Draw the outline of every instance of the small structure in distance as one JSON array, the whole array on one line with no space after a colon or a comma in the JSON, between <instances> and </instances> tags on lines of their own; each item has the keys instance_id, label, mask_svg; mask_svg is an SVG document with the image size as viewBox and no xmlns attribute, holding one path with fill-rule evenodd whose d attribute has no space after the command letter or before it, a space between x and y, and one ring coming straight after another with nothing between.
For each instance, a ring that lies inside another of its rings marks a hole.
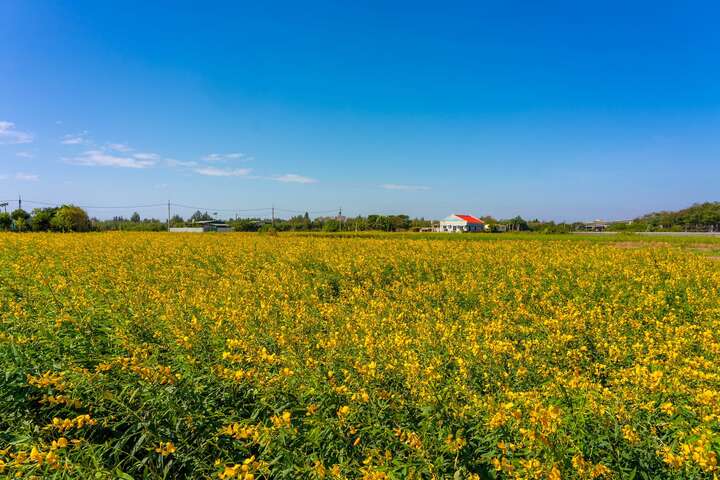
<instances>
[{"instance_id":1,"label":"small structure in distance","mask_svg":"<svg viewBox=\"0 0 720 480\"><path fill-rule=\"evenodd\" d=\"M449 233L480 232L485 231L487 227L484 221L472 215L460 214L453 214L440 221L436 231L441 232Z\"/></svg>"},{"instance_id":2,"label":"small structure in distance","mask_svg":"<svg viewBox=\"0 0 720 480\"><path fill-rule=\"evenodd\" d=\"M612 225L619 224L624 224L631 225L633 222L633 220L621 220L611 221L595 220L591 222L586 222L581 225L578 230L589 232L604 232L609 230Z\"/></svg>"},{"instance_id":3,"label":"small structure in distance","mask_svg":"<svg viewBox=\"0 0 720 480\"><path fill-rule=\"evenodd\" d=\"M193 222L193 226L187 227L170 227L168 232L177 233L192 233L215 232L225 233L232 231L232 227L226 223L214 220L205 220L203 221L199 221Z\"/></svg>"}]
</instances>

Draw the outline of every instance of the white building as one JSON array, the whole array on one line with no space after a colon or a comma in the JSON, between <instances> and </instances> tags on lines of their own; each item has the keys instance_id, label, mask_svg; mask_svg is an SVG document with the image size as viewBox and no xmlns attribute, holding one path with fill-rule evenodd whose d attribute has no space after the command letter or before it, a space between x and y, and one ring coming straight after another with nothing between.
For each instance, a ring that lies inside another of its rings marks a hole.
<instances>
[{"instance_id":1,"label":"white building","mask_svg":"<svg viewBox=\"0 0 720 480\"><path fill-rule=\"evenodd\" d=\"M459 233L464 232L481 232L485 230L486 224L480 219L470 215L453 214L440 221L440 223L437 232Z\"/></svg>"},{"instance_id":2,"label":"white building","mask_svg":"<svg viewBox=\"0 0 720 480\"><path fill-rule=\"evenodd\" d=\"M215 232L220 232L224 233L233 231L231 226L225 223L212 220L202 221L193 222L193 225L198 225L200 226L184 227L170 227L168 232L177 233L192 233Z\"/></svg>"}]
</instances>

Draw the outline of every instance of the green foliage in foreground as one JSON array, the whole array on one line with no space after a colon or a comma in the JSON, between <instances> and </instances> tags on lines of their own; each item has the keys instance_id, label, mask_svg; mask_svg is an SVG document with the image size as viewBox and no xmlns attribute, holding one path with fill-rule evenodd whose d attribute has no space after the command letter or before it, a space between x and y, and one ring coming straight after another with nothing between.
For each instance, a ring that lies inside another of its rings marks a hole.
<instances>
[{"instance_id":1,"label":"green foliage in foreground","mask_svg":"<svg viewBox=\"0 0 720 480\"><path fill-rule=\"evenodd\" d=\"M720 447L720 272L717 261L690 252L685 243L613 241L594 237L525 235L245 234L174 235L145 233L0 235L0 475L48 478L243 478L243 463L255 479L553 478L713 479Z\"/></svg>"}]
</instances>

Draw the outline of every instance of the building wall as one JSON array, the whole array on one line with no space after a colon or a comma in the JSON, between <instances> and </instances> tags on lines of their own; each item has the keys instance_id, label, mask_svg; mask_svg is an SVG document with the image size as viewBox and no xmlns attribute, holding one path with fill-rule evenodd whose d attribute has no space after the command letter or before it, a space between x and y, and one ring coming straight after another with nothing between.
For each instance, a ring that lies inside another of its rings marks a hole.
<instances>
[{"instance_id":1,"label":"building wall","mask_svg":"<svg viewBox=\"0 0 720 480\"><path fill-rule=\"evenodd\" d=\"M484 224L468 224L467 222L458 220L444 220L440 222L439 232L451 233L472 232L479 232L484 231Z\"/></svg>"},{"instance_id":2,"label":"building wall","mask_svg":"<svg viewBox=\"0 0 720 480\"><path fill-rule=\"evenodd\" d=\"M170 229L169 227L169 232L174 233L201 233L205 231L202 227L171 227Z\"/></svg>"},{"instance_id":3,"label":"building wall","mask_svg":"<svg viewBox=\"0 0 720 480\"><path fill-rule=\"evenodd\" d=\"M440 232L453 233L460 232L464 231L464 229L466 224L467 223L459 220L454 221L450 220L444 220L440 222Z\"/></svg>"}]
</instances>

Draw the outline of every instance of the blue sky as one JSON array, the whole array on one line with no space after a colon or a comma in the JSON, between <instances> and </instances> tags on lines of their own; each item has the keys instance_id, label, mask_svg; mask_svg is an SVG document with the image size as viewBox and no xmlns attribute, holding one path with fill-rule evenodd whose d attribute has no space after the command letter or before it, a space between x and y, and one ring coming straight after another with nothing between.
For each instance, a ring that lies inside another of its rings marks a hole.
<instances>
[{"instance_id":1,"label":"blue sky","mask_svg":"<svg viewBox=\"0 0 720 480\"><path fill-rule=\"evenodd\" d=\"M347 214L400 213L437 218L455 212L563 220L632 217L652 210L681 208L697 201L720 200L720 5L716 2L415 2L125 2L7 0L0 3L0 197L99 206L174 203L241 210L271 206L295 210L326 211L342 207ZM140 209L141 215L164 217L166 208ZM100 218L132 211L92 209Z\"/></svg>"}]
</instances>

